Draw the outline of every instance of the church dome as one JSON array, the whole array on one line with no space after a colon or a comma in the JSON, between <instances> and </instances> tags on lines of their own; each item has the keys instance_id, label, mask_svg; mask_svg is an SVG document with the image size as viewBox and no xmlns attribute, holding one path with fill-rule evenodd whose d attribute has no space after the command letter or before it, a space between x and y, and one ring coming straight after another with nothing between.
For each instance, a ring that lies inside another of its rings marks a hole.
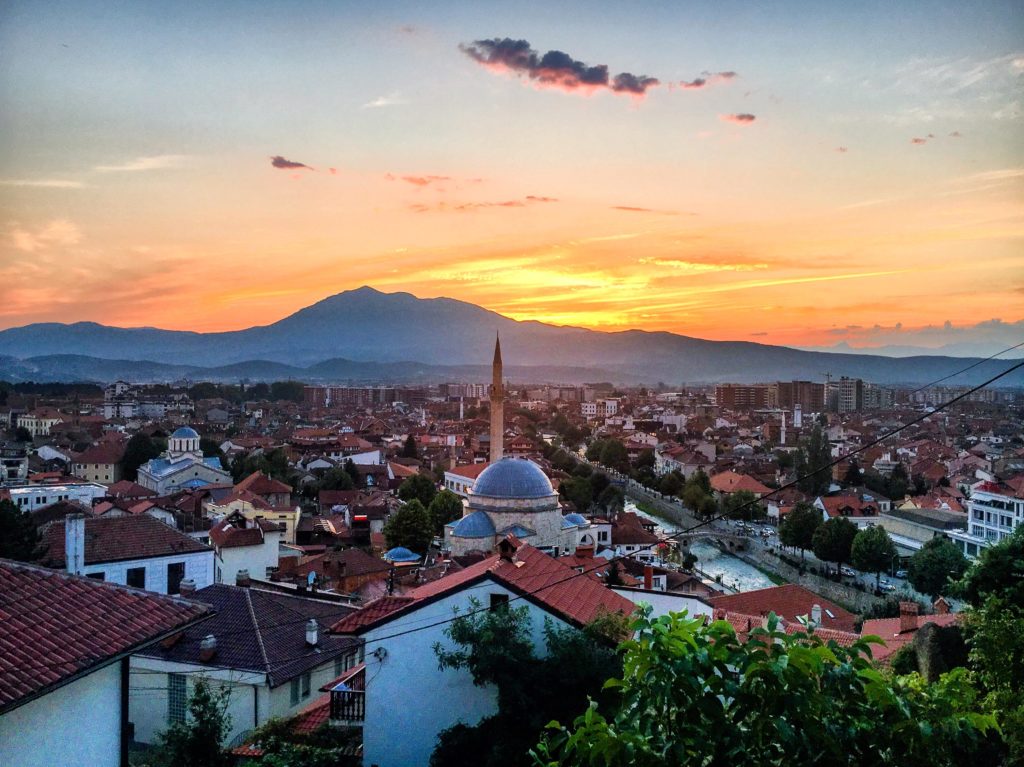
<instances>
[{"instance_id":1,"label":"church dome","mask_svg":"<svg viewBox=\"0 0 1024 767\"><path fill-rule=\"evenodd\" d=\"M200 435L193 429L191 427L183 426L174 431L171 435L170 439L179 439L183 440L192 439L200 440Z\"/></svg>"},{"instance_id":2,"label":"church dome","mask_svg":"<svg viewBox=\"0 0 1024 767\"><path fill-rule=\"evenodd\" d=\"M481 511L476 511L464 517L455 524L451 534L456 537L467 538L485 538L495 536L495 527L489 516L485 513Z\"/></svg>"},{"instance_id":3,"label":"church dome","mask_svg":"<svg viewBox=\"0 0 1024 767\"><path fill-rule=\"evenodd\" d=\"M504 457L484 470L477 479L472 490L472 495L504 499L523 499L547 497L556 494L550 481L539 466L531 461L512 457Z\"/></svg>"}]
</instances>

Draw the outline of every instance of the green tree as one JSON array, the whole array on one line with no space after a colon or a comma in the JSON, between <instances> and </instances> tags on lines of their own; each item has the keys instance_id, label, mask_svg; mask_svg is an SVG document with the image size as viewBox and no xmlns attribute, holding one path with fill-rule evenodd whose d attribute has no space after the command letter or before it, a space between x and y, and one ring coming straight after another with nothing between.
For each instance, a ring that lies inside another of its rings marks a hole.
<instances>
[{"instance_id":1,"label":"green tree","mask_svg":"<svg viewBox=\"0 0 1024 767\"><path fill-rule=\"evenodd\" d=\"M644 449L639 454L634 464L636 469L639 470L645 468L653 470L655 465L655 455L653 449Z\"/></svg>"},{"instance_id":2,"label":"green tree","mask_svg":"<svg viewBox=\"0 0 1024 767\"><path fill-rule=\"evenodd\" d=\"M588 461L592 462L599 462L606 443L604 440L595 440L588 446L585 454Z\"/></svg>"},{"instance_id":3,"label":"green tree","mask_svg":"<svg viewBox=\"0 0 1024 767\"><path fill-rule=\"evenodd\" d=\"M442 733L430 764L435 767L456 765L498 767L520 765L527 761L529 749L535 744L543 728L551 719L571 716L585 706L588 698L606 699L602 686L609 673L618 674L622 667L613 645L627 630L625 616L601 615L581 630L572 627L558 628L546 620L543 632L545 653L532 643L530 613L526 607L483 610L475 599L468 614L458 615L445 631L450 642L433 646L441 669L468 669L476 686L495 688L499 711L473 727L458 725Z\"/></svg>"},{"instance_id":4,"label":"green tree","mask_svg":"<svg viewBox=\"0 0 1024 767\"><path fill-rule=\"evenodd\" d=\"M442 489L431 502L428 509L434 528L435 534L440 534L443 530L445 525L460 518L463 512L462 499L455 493L446 489Z\"/></svg>"},{"instance_id":5,"label":"green tree","mask_svg":"<svg viewBox=\"0 0 1024 767\"><path fill-rule=\"evenodd\" d=\"M31 514L24 512L15 504L7 499L0 500L0 558L11 559L24 562L33 561L36 549L39 544L40 536L32 520Z\"/></svg>"},{"instance_id":6,"label":"green tree","mask_svg":"<svg viewBox=\"0 0 1024 767\"><path fill-rule=\"evenodd\" d=\"M974 606L981 607L989 598L994 596L1013 606L1024 609L1024 525L1019 525L1012 534L996 544L983 549L977 560L966 572L957 590L958 594Z\"/></svg>"},{"instance_id":7,"label":"green tree","mask_svg":"<svg viewBox=\"0 0 1024 767\"><path fill-rule=\"evenodd\" d=\"M215 457L221 460L222 465L225 465L225 457L223 452L220 447L219 443L215 440L207 437L200 438L200 449L204 457Z\"/></svg>"},{"instance_id":8,"label":"green tree","mask_svg":"<svg viewBox=\"0 0 1024 767\"><path fill-rule=\"evenodd\" d=\"M302 381L279 381L271 384L269 395L270 399L277 401L303 402L305 385Z\"/></svg>"},{"instance_id":9,"label":"green tree","mask_svg":"<svg viewBox=\"0 0 1024 767\"><path fill-rule=\"evenodd\" d=\"M847 648L811 633L789 634L771 614L765 628L755 627L744 642L728 623L673 613L652 620L648 606L632 624L636 635L624 643L624 675L605 684L619 696L608 705L594 700L569 728L553 723L533 754L535 765L672 767L681 766L829 764L916 767L948 767L992 759L1002 747L994 719L972 706L963 674L952 674L929 686L916 677L892 679L874 669L868 656L870 638L860 639Z\"/></svg>"},{"instance_id":10,"label":"green tree","mask_svg":"<svg viewBox=\"0 0 1024 767\"><path fill-rule=\"evenodd\" d=\"M162 443L143 433L139 433L132 436L127 443L121 462L122 474L126 479L133 481L137 479L138 468L150 460L160 456L165 447Z\"/></svg>"},{"instance_id":11,"label":"green tree","mask_svg":"<svg viewBox=\"0 0 1024 767\"><path fill-rule=\"evenodd\" d=\"M593 501L593 493L591 483L587 477L572 477L562 481L559 488L559 492L565 500L571 502L579 512L586 512L590 507Z\"/></svg>"},{"instance_id":12,"label":"green tree","mask_svg":"<svg viewBox=\"0 0 1024 767\"><path fill-rule=\"evenodd\" d=\"M850 458L847 463L847 468L844 476L843 483L844 486L858 486L861 482L861 470L858 463L855 458Z\"/></svg>"},{"instance_id":13,"label":"green tree","mask_svg":"<svg viewBox=\"0 0 1024 767\"><path fill-rule=\"evenodd\" d=\"M331 491L342 490L351 490L355 487L350 475L344 468L336 467L327 471L322 475L317 484L319 490L327 490Z\"/></svg>"},{"instance_id":14,"label":"green tree","mask_svg":"<svg viewBox=\"0 0 1024 767\"><path fill-rule=\"evenodd\" d=\"M876 572L876 590L879 585L881 572L890 569L897 554L896 548L884 527L878 526L872 526L859 531L854 538L851 550L851 561L854 567L864 572Z\"/></svg>"},{"instance_id":15,"label":"green tree","mask_svg":"<svg viewBox=\"0 0 1024 767\"><path fill-rule=\"evenodd\" d=\"M662 493L666 495L675 496L683 489L685 482L678 472L674 471L664 475L661 479L658 489Z\"/></svg>"},{"instance_id":16,"label":"green tree","mask_svg":"<svg viewBox=\"0 0 1024 767\"><path fill-rule=\"evenodd\" d=\"M231 468L232 477L236 483L255 472L259 471L279 481L287 482L291 473L291 469L287 454L283 448L276 448L268 452L264 451L250 453L243 458L239 457L232 461Z\"/></svg>"},{"instance_id":17,"label":"green tree","mask_svg":"<svg viewBox=\"0 0 1024 767\"><path fill-rule=\"evenodd\" d=\"M806 550L812 548L814 535L823 522L821 512L811 504L804 502L798 502L791 511L784 516L780 524L779 533L780 540L784 545L800 549L801 553L801 560L803 560Z\"/></svg>"},{"instance_id":18,"label":"green tree","mask_svg":"<svg viewBox=\"0 0 1024 767\"><path fill-rule=\"evenodd\" d=\"M596 503L605 514L614 514L620 511L624 508L625 500L625 494L623 490L616 485L609 485L599 495Z\"/></svg>"},{"instance_id":19,"label":"green tree","mask_svg":"<svg viewBox=\"0 0 1024 767\"><path fill-rule=\"evenodd\" d=\"M231 719L227 711L230 695L230 688L224 686L216 691L205 677L200 676L195 679L195 684L188 701L186 721L173 723L167 730L159 734L154 750L147 755L153 767L226 767L234 762L233 757L221 746L231 727Z\"/></svg>"},{"instance_id":20,"label":"green tree","mask_svg":"<svg viewBox=\"0 0 1024 767\"><path fill-rule=\"evenodd\" d=\"M418 500L424 508L428 508L437 493L437 488L434 482L427 476L421 474L417 474L407 478L402 482L397 491L398 497L404 501Z\"/></svg>"},{"instance_id":21,"label":"green tree","mask_svg":"<svg viewBox=\"0 0 1024 767\"><path fill-rule=\"evenodd\" d=\"M418 499L413 498L391 514L385 523L383 531L389 548L404 547L418 554L426 554L434 535L434 526L428 511Z\"/></svg>"},{"instance_id":22,"label":"green tree","mask_svg":"<svg viewBox=\"0 0 1024 767\"><path fill-rule=\"evenodd\" d=\"M827 438L820 425L816 424L813 429L806 446L806 465L801 473L803 477L800 482L800 488L809 495L816 496L826 493L831 481L831 473L826 467L832 461L831 448Z\"/></svg>"},{"instance_id":23,"label":"green tree","mask_svg":"<svg viewBox=\"0 0 1024 767\"><path fill-rule=\"evenodd\" d=\"M262 767L335 767L344 763L346 747L357 745L360 739L357 732L327 723L310 732L296 731L294 718L272 718L249 735L247 743L257 746L263 753L258 763Z\"/></svg>"},{"instance_id":24,"label":"green tree","mask_svg":"<svg viewBox=\"0 0 1024 767\"><path fill-rule=\"evenodd\" d=\"M711 489L710 478L704 470L699 467L687 480L687 485L700 488L705 494L711 494Z\"/></svg>"},{"instance_id":25,"label":"green tree","mask_svg":"<svg viewBox=\"0 0 1024 767\"><path fill-rule=\"evenodd\" d=\"M717 500L711 495L704 495L700 501L699 507L696 511L703 519L707 520L719 514L719 505Z\"/></svg>"},{"instance_id":26,"label":"green tree","mask_svg":"<svg viewBox=\"0 0 1024 767\"><path fill-rule=\"evenodd\" d=\"M588 475L591 488L592 496L596 499L612 484L610 479L606 473L599 471L593 471Z\"/></svg>"},{"instance_id":27,"label":"green tree","mask_svg":"<svg viewBox=\"0 0 1024 767\"><path fill-rule=\"evenodd\" d=\"M937 536L926 542L911 558L908 567L908 580L915 589L934 598L943 594L949 594L954 582L963 575L967 567L967 561L958 547L945 537Z\"/></svg>"},{"instance_id":28,"label":"green tree","mask_svg":"<svg viewBox=\"0 0 1024 767\"><path fill-rule=\"evenodd\" d=\"M404 443L401 453L401 457L417 459L419 458L419 453L416 440L415 435L409 434Z\"/></svg>"},{"instance_id":29,"label":"green tree","mask_svg":"<svg viewBox=\"0 0 1024 767\"><path fill-rule=\"evenodd\" d=\"M625 445L617 439L608 439L605 442L600 455L600 463L616 471L628 471L629 467L629 463L628 454Z\"/></svg>"},{"instance_id":30,"label":"green tree","mask_svg":"<svg viewBox=\"0 0 1024 767\"><path fill-rule=\"evenodd\" d=\"M816 557L825 562L835 562L840 571L843 564L850 561L853 541L857 533L857 526L844 517L836 517L822 523L814 533L812 539L812 548Z\"/></svg>"},{"instance_id":31,"label":"green tree","mask_svg":"<svg viewBox=\"0 0 1024 767\"><path fill-rule=\"evenodd\" d=\"M757 496L750 491L742 490L730 494L725 497L722 504L724 514L731 519L749 520L761 515L757 503Z\"/></svg>"},{"instance_id":32,"label":"green tree","mask_svg":"<svg viewBox=\"0 0 1024 767\"><path fill-rule=\"evenodd\" d=\"M22 426L17 426L15 430L15 441L22 443L27 443L32 441L32 434L28 429Z\"/></svg>"}]
</instances>

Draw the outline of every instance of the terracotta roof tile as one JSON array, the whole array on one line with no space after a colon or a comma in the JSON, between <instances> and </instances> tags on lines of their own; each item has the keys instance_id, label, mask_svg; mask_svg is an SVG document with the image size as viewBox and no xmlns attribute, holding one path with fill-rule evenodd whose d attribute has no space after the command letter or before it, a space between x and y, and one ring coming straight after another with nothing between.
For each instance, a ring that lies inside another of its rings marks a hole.
<instances>
[{"instance_id":1,"label":"terracotta roof tile","mask_svg":"<svg viewBox=\"0 0 1024 767\"><path fill-rule=\"evenodd\" d=\"M132 516L85 518L85 564L91 564L206 551L211 549L154 517L144 514ZM65 551L65 521L52 523L43 533L42 548L45 552L39 561L41 565L62 568L66 566Z\"/></svg>"},{"instance_id":2,"label":"terracotta roof tile","mask_svg":"<svg viewBox=\"0 0 1024 767\"><path fill-rule=\"evenodd\" d=\"M788 584L753 591L718 596L708 599L714 607L724 609L732 613L758 616L772 612L789 622L797 622L797 617L810 615L813 605L818 604L822 609L821 627L853 632L855 615L801 586L796 584ZM829 617L826 611L830 611L836 617Z\"/></svg>"},{"instance_id":3,"label":"terracotta roof tile","mask_svg":"<svg viewBox=\"0 0 1024 767\"><path fill-rule=\"evenodd\" d=\"M208 615L209 607L177 598L164 596L25 564L0 559L0 713L91 668L101 667L106 662Z\"/></svg>"}]
</instances>

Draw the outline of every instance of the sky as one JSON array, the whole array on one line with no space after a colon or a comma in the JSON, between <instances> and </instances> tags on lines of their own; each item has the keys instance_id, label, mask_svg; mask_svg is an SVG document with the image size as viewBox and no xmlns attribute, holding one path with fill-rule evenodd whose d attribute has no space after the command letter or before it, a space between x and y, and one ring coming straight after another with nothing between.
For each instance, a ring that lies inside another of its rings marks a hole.
<instances>
[{"instance_id":1,"label":"sky","mask_svg":"<svg viewBox=\"0 0 1024 767\"><path fill-rule=\"evenodd\" d=\"M516 318L608 330L666 330L698 337L824 348L939 347L990 353L1024 339L1024 8L1017 2L800 3L796 2L500 3L22 2L0 5L0 329L49 320L210 331L265 325L335 293L361 286L462 299Z\"/></svg>"}]
</instances>

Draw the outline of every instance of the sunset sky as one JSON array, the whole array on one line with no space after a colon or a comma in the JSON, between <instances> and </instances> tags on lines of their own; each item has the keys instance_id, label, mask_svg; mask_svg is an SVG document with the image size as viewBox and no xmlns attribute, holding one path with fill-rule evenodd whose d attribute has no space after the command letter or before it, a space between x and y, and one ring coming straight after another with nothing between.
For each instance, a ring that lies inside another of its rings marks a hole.
<instances>
[{"instance_id":1,"label":"sunset sky","mask_svg":"<svg viewBox=\"0 0 1024 767\"><path fill-rule=\"evenodd\" d=\"M610 330L635 328L798 346L964 345L991 351L1024 339L1024 16L1020 2L874 3L721 2L455 3L248 2L5 2L0 11L0 329L40 321L77 321L209 331L268 324L331 294L368 284L381 290L464 299L512 317Z\"/></svg>"}]
</instances>

